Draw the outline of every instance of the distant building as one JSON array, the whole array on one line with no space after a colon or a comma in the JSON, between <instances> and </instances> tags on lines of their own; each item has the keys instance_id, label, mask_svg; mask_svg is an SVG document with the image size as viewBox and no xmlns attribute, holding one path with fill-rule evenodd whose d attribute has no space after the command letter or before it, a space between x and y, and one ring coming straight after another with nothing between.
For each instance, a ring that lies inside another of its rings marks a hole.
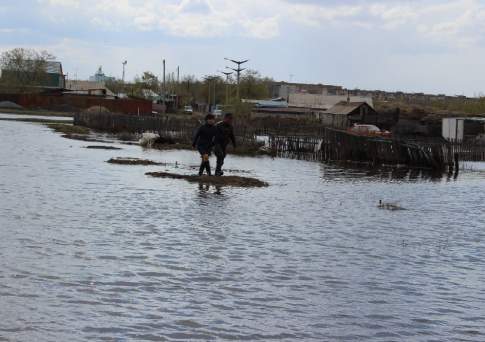
<instances>
[{"instance_id":1,"label":"distant building","mask_svg":"<svg viewBox=\"0 0 485 342\"><path fill-rule=\"evenodd\" d=\"M301 93L306 94L329 95L345 95L344 89L340 86L331 85L315 84L294 83L280 82L275 82L270 85L270 91L271 97L276 98L283 98L289 101L289 96L292 94L297 94Z\"/></svg>"},{"instance_id":2,"label":"distant building","mask_svg":"<svg viewBox=\"0 0 485 342\"><path fill-rule=\"evenodd\" d=\"M94 75L89 78L90 81L95 82L101 83L102 82L106 82L115 81L115 79L114 77L110 77L105 75L102 69L102 65L101 67L100 65L97 71Z\"/></svg>"},{"instance_id":3,"label":"distant building","mask_svg":"<svg viewBox=\"0 0 485 342\"><path fill-rule=\"evenodd\" d=\"M367 102L341 102L324 112L319 112L318 117L322 123L326 126L344 130L350 127L354 124L371 124L378 125L378 114Z\"/></svg>"}]
</instances>

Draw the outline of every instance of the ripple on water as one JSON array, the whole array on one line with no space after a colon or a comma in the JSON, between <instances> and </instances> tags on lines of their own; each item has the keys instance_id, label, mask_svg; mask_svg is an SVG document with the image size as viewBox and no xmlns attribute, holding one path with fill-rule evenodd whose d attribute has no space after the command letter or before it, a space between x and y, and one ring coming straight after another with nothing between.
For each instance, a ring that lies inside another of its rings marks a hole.
<instances>
[{"instance_id":1,"label":"ripple on water","mask_svg":"<svg viewBox=\"0 0 485 342\"><path fill-rule=\"evenodd\" d=\"M457 180L435 179L412 172L348 170L316 163L280 159L227 157L227 168L251 172L253 176L270 182L270 188L246 190L206 187L170 180L150 179L143 174L159 167L132 167L107 165L104 161L114 156L110 150L86 150L83 142L67 141L37 125L14 122L1 122L0 133L2 137L0 195L0 340L120 340L169 341L173 340L400 341L482 341L485 333L484 304L485 254L482 209L485 198L483 175L470 171L463 172ZM197 155L186 151L143 151L136 146L126 146L115 155L189 165L197 163ZM379 211L377 204L380 199L401 204L409 210L398 212Z\"/></svg>"}]
</instances>

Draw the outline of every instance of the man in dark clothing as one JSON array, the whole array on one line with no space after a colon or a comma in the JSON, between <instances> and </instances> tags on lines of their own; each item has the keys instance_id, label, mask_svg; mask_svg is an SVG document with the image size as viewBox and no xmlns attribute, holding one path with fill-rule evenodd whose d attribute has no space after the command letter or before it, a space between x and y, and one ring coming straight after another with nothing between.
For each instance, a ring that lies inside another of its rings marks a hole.
<instances>
[{"instance_id":1,"label":"man in dark clothing","mask_svg":"<svg viewBox=\"0 0 485 342\"><path fill-rule=\"evenodd\" d=\"M213 114L208 114L205 118L205 124L199 127L194 137L193 142L193 147L197 149L201 156L201 164L199 170L199 176L202 176L204 169L207 173L207 175L211 176L211 171L209 159L214 142L214 138L216 131L214 124L215 122L215 118Z\"/></svg>"},{"instance_id":2,"label":"man in dark clothing","mask_svg":"<svg viewBox=\"0 0 485 342\"><path fill-rule=\"evenodd\" d=\"M215 174L217 176L222 176L223 174L222 168L226 154L226 149L229 142L232 142L234 148L236 148L236 142L233 128L232 123L233 117L231 113L226 113L223 120L215 125L216 131L214 141L214 151L216 155L217 159L217 164Z\"/></svg>"}]
</instances>

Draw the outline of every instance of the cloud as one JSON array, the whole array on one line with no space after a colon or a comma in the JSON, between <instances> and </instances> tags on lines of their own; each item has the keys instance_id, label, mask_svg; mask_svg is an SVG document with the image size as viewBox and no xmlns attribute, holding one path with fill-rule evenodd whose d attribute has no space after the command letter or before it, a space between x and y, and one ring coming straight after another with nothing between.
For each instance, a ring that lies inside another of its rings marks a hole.
<instances>
[{"instance_id":1,"label":"cloud","mask_svg":"<svg viewBox=\"0 0 485 342\"><path fill-rule=\"evenodd\" d=\"M438 72L428 64L435 59L446 73L456 72L450 85L437 81L436 88L462 89L466 87L481 91L482 83L475 80L485 76L478 71L471 75L459 69L469 65L478 66L485 57L485 0L479 0L223 0L2 0L0 4L0 49L19 46L50 50L66 63L68 69L80 69L85 76L101 64L114 73L119 73L121 59L129 58L129 73L138 73L147 69L158 70L162 56L199 75L223 68L221 56L247 57L251 59L252 66L278 79L287 79L289 74L295 74L294 80L333 83L348 82L347 86L376 87L382 84L399 89L399 79L418 90L422 84L423 67L430 68L428 85L432 84L432 74ZM442 80L442 72L434 78ZM408 77L397 77L404 72Z\"/></svg>"},{"instance_id":2,"label":"cloud","mask_svg":"<svg viewBox=\"0 0 485 342\"><path fill-rule=\"evenodd\" d=\"M127 0L37 0L45 7L44 12L51 15L51 20L83 16L93 28L116 31L131 29L139 31L162 31L174 36L187 37L198 37L245 36L260 39L276 38L289 23L316 29L326 28L330 25L357 27L372 30L397 30L404 29L427 38L459 44L465 42L472 44L480 40L485 30L485 4L479 0L456 0L441 2L431 0L421 1L355 1L339 2L264 0L241 0L237 1L221 0L147 0L143 1ZM464 35L467 39L461 39L459 35Z\"/></svg>"}]
</instances>

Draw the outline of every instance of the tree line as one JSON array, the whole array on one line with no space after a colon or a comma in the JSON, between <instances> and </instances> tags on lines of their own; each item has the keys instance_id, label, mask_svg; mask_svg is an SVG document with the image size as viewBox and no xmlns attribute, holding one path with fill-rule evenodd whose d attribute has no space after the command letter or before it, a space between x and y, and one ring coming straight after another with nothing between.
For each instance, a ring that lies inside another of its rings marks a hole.
<instances>
[{"instance_id":1,"label":"tree line","mask_svg":"<svg viewBox=\"0 0 485 342\"><path fill-rule=\"evenodd\" d=\"M166 80L165 85L152 71L145 71L142 75L136 76L133 81L125 82L119 79L106 82L106 87L116 94L125 94L132 97L155 99L159 94L177 94L181 100L182 104L209 103L216 104L233 104L236 100L236 84L235 77L229 77L226 83L226 78L218 75L209 75L209 77L199 78L192 75L183 76L179 81L170 76ZM31 49L17 48L1 53L0 58L0 67L1 71L0 86L3 92L14 93L21 93L41 91L43 85L49 77L47 70L48 63L55 60L55 56L47 51L38 51ZM248 69L242 73L240 80L240 98L262 99L270 97L270 84L274 81L270 78L264 77L257 71Z\"/></svg>"}]
</instances>

